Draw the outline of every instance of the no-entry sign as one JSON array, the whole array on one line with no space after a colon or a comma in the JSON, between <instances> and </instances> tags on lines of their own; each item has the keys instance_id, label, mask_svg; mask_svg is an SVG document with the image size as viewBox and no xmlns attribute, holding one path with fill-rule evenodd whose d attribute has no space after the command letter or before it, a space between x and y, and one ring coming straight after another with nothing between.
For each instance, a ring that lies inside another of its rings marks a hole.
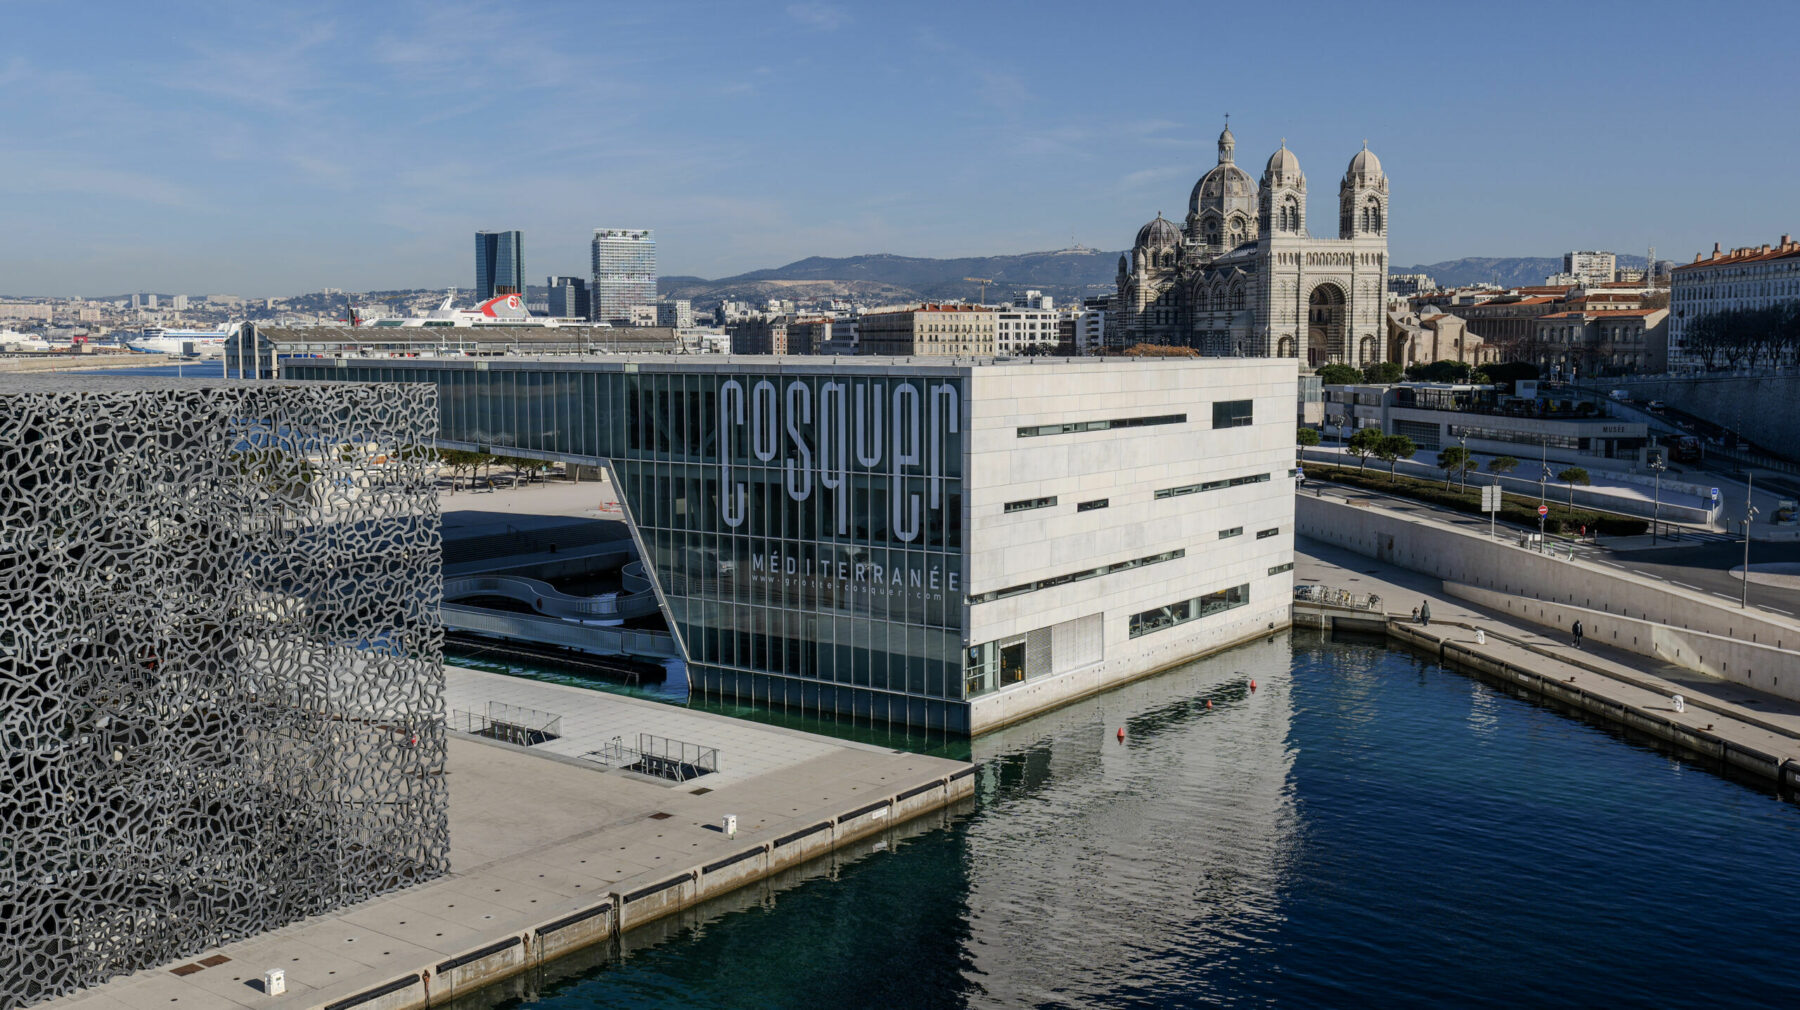
<instances>
[{"instance_id":1,"label":"no-entry sign","mask_svg":"<svg viewBox=\"0 0 1800 1010\"><path fill-rule=\"evenodd\" d=\"M1547 516L1549 510L1546 505L1540 505L1537 510L1537 514L1541 517Z\"/></svg>"}]
</instances>

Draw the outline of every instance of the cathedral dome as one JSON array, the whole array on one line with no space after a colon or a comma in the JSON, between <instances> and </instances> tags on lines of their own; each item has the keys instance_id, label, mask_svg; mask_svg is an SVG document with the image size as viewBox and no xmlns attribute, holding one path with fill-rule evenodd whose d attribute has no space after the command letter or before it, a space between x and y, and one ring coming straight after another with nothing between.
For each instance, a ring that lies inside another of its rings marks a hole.
<instances>
[{"instance_id":1,"label":"cathedral dome","mask_svg":"<svg viewBox=\"0 0 1800 1010\"><path fill-rule=\"evenodd\" d=\"M1383 173L1381 163L1375 154L1369 150L1366 145L1353 157L1346 171L1346 179L1361 182L1380 178Z\"/></svg>"},{"instance_id":2,"label":"cathedral dome","mask_svg":"<svg viewBox=\"0 0 1800 1010\"><path fill-rule=\"evenodd\" d=\"M1163 218L1160 213L1155 219L1142 227L1136 237L1135 248L1166 248L1180 245L1182 237L1179 229L1171 222Z\"/></svg>"},{"instance_id":3,"label":"cathedral dome","mask_svg":"<svg viewBox=\"0 0 1800 1010\"><path fill-rule=\"evenodd\" d=\"M1256 193L1256 184L1248 174L1231 162L1221 162L1198 180L1190 195L1190 214L1197 215L1206 207L1222 208L1229 203L1235 204L1241 201L1253 201Z\"/></svg>"},{"instance_id":4,"label":"cathedral dome","mask_svg":"<svg viewBox=\"0 0 1800 1010\"><path fill-rule=\"evenodd\" d=\"M1297 158L1285 145L1284 140L1282 145L1269 159L1265 168L1264 179L1265 183L1276 185L1303 185L1303 176Z\"/></svg>"}]
</instances>

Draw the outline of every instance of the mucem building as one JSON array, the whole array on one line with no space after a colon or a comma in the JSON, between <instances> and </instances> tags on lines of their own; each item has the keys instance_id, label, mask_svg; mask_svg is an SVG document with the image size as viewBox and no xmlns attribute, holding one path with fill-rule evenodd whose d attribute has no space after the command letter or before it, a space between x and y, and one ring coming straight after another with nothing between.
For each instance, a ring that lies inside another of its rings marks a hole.
<instances>
[{"instance_id":1,"label":"mucem building","mask_svg":"<svg viewBox=\"0 0 1800 1010\"><path fill-rule=\"evenodd\" d=\"M718 358L416 360L290 359L281 364L286 378L437 385L443 445L607 466L699 695L956 732L978 732L1287 624L1291 594L1296 364L1290 359L1029 359L993 361L745 356Z\"/></svg>"},{"instance_id":2,"label":"mucem building","mask_svg":"<svg viewBox=\"0 0 1800 1010\"><path fill-rule=\"evenodd\" d=\"M206 382L61 376L0 379L0 777L0 1008L19 1007L439 875L448 860L436 498L417 446L436 429L432 386Z\"/></svg>"}]
</instances>

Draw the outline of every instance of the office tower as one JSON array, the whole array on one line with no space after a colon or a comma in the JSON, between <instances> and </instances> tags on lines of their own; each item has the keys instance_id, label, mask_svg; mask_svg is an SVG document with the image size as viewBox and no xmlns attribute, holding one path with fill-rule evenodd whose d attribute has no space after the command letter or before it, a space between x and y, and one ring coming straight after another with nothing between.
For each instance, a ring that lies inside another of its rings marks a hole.
<instances>
[{"instance_id":1,"label":"office tower","mask_svg":"<svg viewBox=\"0 0 1800 1010\"><path fill-rule=\"evenodd\" d=\"M523 294L525 288L522 243L522 231L481 232L476 232L476 295L481 301L503 294Z\"/></svg>"},{"instance_id":2,"label":"office tower","mask_svg":"<svg viewBox=\"0 0 1800 1010\"><path fill-rule=\"evenodd\" d=\"M690 328L694 326L694 318L691 299L673 299L658 302L656 306L657 316L656 325L660 326L680 328Z\"/></svg>"},{"instance_id":3,"label":"office tower","mask_svg":"<svg viewBox=\"0 0 1800 1010\"><path fill-rule=\"evenodd\" d=\"M592 248L592 282L591 295L594 321L630 325L632 306L654 306L657 301L656 260L653 232L648 229L599 228L595 230Z\"/></svg>"},{"instance_id":4,"label":"office tower","mask_svg":"<svg viewBox=\"0 0 1800 1010\"><path fill-rule=\"evenodd\" d=\"M548 315L559 318L576 318L587 319L590 315L590 294L586 278L563 276L550 276L548 280L548 292L547 307Z\"/></svg>"},{"instance_id":5,"label":"office tower","mask_svg":"<svg viewBox=\"0 0 1800 1010\"><path fill-rule=\"evenodd\" d=\"M1602 251L1570 251L1563 256L1564 274L1574 275L1583 286L1591 286L1613 282L1616 271L1616 258L1614 253Z\"/></svg>"}]
</instances>

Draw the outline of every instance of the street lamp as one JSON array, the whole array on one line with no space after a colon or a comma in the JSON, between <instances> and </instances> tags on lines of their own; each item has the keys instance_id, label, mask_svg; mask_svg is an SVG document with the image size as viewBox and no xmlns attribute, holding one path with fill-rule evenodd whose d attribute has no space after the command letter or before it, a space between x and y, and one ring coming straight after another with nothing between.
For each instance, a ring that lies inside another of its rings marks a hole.
<instances>
[{"instance_id":1,"label":"street lamp","mask_svg":"<svg viewBox=\"0 0 1800 1010\"><path fill-rule=\"evenodd\" d=\"M1660 455L1653 456L1649 465L1655 475L1655 499L1653 509L1653 523L1652 527L1653 547L1657 542L1657 533L1660 516L1660 477L1666 467Z\"/></svg>"},{"instance_id":2,"label":"street lamp","mask_svg":"<svg viewBox=\"0 0 1800 1010\"><path fill-rule=\"evenodd\" d=\"M1540 528L1539 550L1542 554L1545 549L1545 543L1547 512L1547 500L1546 487L1551 475L1547 465L1547 436L1541 433L1540 438L1541 456L1540 479L1540 510L1539 514Z\"/></svg>"},{"instance_id":3,"label":"street lamp","mask_svg":"<svg viewBox=\"0 0 1800 1010\"><path fill-rule=\"evenodd\" d=\"M1470 463L1466 448L1467 442L1467 438L1466 433L1458 436L1458 441L1462 451L1461 466L1462 471L1460 484L1462 490L1466 490L1466 478Z\"/></svg>"},{"instance_id":4,"label":"street lamp","mask_svg":"<svg viewBox=\"0 0 1800 1010\"><path fill-rule=\"evenodd\" d=\"M1741 609L1747 609L1747 603L1749 579L1749 551L1751 527L1754 517L1759 512L1753 505L1752 493L1754 473L1746 470L1746 495L1744 523L1744 557L1740 605Z\"/></svg>"}]
</instances>

